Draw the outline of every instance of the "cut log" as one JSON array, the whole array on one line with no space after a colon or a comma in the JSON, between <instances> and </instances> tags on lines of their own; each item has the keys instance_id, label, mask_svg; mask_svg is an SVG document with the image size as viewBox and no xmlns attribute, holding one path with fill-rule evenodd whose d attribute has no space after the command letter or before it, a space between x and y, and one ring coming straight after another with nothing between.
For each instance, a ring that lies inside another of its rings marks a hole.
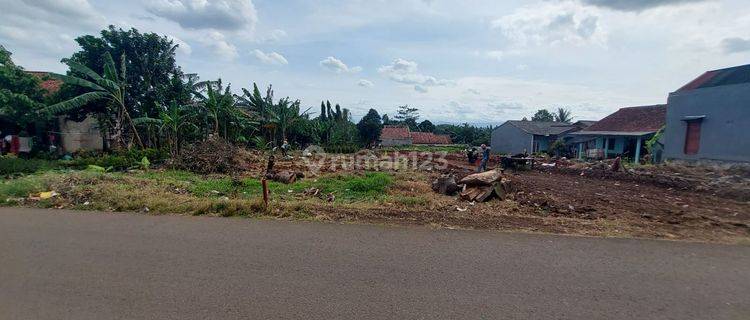
<instances>
[{"instance_id":1,"label":"cut log","mask_svg":"<svg viewBox=\"0 0 750 320\"><path fill-rule=\"evenodd\" d=\"M515 190L513 185L510 179L502 178L500 182L496 183L493 188L495 193L500 200L512 199L514 198Z\"/></svg>"},{"instance_id":2,"label":"cut log","mask_svg":"<svg viewBox=\"0 0 750 320\"><path fill-rule=\"evenodd\" d=\"M486 186L488 187L478 188L481 192L476 196L474 200L478 202L483 202L487 201L491 199L494 193L494 189L490 186Z\"/></svg>"},{"instance_id":3,"label":"cut log","mask_svg":"<svg viewBox=\"0 0 750 320\"><path fill-rule=\"evenodd\" d=\"M490 186L495 182L500 180L502 176L502 172L498 170L491 170L485 172L473 174L467 176L461 179L457 184L475 185L479 185Z\"/></svg>"},{"instance_id":4,"label":"cut log","mask_svg":"<svg viewBox=\"0 0 750 320\"><path fill-rule=\"evenodd\" d=\"M479 194L482 193L482 189L475 187L470 187L472 188L467 187L461 194L461 198L467 201L474 201Z\"/></svg>"}]
</instances>

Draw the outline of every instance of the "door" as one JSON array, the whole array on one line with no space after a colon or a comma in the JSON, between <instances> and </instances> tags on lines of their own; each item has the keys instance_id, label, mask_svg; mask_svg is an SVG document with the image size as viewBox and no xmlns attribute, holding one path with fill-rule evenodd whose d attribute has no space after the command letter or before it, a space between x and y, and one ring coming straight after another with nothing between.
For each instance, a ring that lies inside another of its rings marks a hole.
<instances>
[{"instance_id":1,"label":"door","mask_svg":"<svg viewBox=\"0 0 750 320\"><path fill-rule=\"evenodd\" d=\"M701 121L688 121L687 124L686 135L684 149L684 153L688 155L693 155L698 153L700 145Z\"/></svg>"}]
</instances>

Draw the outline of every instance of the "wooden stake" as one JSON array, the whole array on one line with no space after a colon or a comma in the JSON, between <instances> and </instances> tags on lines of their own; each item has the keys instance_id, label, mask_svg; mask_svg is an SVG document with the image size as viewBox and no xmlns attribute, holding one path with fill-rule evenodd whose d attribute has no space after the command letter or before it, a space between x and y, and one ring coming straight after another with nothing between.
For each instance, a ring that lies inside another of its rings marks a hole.
<instances>
[{"instance_id":1,"label":"wooden stake","mask_svg":"<svg viewBox=\"0 0 750 320\"><path fill-rule=\"evenodd\" d=\"M261 180L263 192L263 199L265 206L266 209L268 209L269 193L268 186L266 178L262 178Z\"/></svg>"}]
</instances>

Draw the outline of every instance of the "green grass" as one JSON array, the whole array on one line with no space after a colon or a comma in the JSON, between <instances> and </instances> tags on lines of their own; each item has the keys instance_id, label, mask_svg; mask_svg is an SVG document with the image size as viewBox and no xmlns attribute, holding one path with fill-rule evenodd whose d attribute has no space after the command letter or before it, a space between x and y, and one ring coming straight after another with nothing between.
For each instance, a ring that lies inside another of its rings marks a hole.
<instances>
[{"instance_id":1,"label":"green grass","mask_svg":"<svg viewBox=\"0 0 750 320\"><path fill-rule=\"evenodd\" d=\"M369 172L362 175L346 174L332 175L315 178L306 178L291 184L285 184L268 180L269 192L275 197L287 198L310 188L318 188L323 193L333 193L338 199L354 201L379 199L385 196L387 189L393 182L392 176L386 173L378 172ZM234 186L230 177L223 177L203 176L183 171L170 171L148 172L136 175L136 177L152 180L178 188L184 188L197 197L217 197L226 195L247 198L262 197L262 186L259 179L249 178L242 179L240 185Z\"/></svg>"},{"instance_id":2,"label":"green grass","mask_svg":"<svg viewBox=\"0 0 750 320\"><path fill-rule=\"evenodd\" d=\"M48 182L49 175L31 175L9 180L0 182L0 202L4 201L9 198L27 197L29 194L48 191L49 181Z\"/></svg>"}]
</instances>

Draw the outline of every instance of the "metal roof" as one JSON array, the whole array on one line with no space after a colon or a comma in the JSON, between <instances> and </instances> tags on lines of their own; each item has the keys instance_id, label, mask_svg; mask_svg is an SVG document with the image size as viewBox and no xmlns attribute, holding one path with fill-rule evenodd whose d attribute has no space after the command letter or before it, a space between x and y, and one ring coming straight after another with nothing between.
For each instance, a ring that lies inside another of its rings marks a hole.
<instances>
[{"instance_id":1,"label":"metal roof","mask_svg":"<svg viewBox=\"0 0 750 320\"><path fill-rule=\"evenodd\" d=\"M572 124L557 122L530 121L516 120L510 120L506 122L517 127L525 132L536 135L557 135L565 133L574 130L578 129L578 127Z\"/></svg>"},{"instance_id":2,"label":"metal roof","mask_svg":"<svg viewBox=\"0 0 750 320\"><path fill-rule=\"evenodd\" d=\"M714 87L728 85L743 83L750 83L750 64L744 65L710 71L706 72L679 89L675 92L682 92L702 88Z\"/></svg>"}]
</instances>

